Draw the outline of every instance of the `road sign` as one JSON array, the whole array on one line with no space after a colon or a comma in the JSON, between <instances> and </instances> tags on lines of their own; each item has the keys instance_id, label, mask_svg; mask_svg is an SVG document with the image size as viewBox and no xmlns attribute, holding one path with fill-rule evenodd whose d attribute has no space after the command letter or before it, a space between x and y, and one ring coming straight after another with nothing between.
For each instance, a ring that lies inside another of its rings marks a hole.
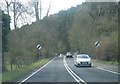
<instances>
[{"instance_id":1,"label":"road sign","mask_svg":"<svg viewBox=\"0 0 120 84\"><path fill-rule=\"evenodd\" d=\"M37 49L39 49L40 50L42 46L39 44L37 45Z\"/></svg>"},{"instance_id":2,"label":"road sign","mask_svg":"<svg viewBox=\"0 0 120 84\"><path fill-rule=\"evenodd\" d=\"M96 40L95 45L97 48L100 44L100 42L98 41L97 42Z\"/></svg>"}]
</instances>

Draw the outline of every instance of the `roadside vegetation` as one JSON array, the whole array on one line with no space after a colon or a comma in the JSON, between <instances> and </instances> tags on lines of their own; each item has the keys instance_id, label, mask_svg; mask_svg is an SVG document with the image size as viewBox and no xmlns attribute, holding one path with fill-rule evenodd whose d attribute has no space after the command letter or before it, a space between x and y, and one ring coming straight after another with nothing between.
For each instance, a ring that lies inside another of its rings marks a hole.
<instances>
[{"instance_id":1,"label":"roadside vegetation","mask_svg":"<svg viewBox=\"0 0 120 84\"><path fill-rule=\"evenodd\" d=\"M13 71L6 72L2 74L3 76L2 81L5 82L9 82L7 81L11 82L15 81L18 77L19 80L21 76L25 76L25 74L27 74L31 72L36 69L37 69L47 63L49 60L50 59L47 58L40 60L34 63L28 65L21 68L12 70Z\"/></svg>"},{"instance_id":2,"label":"roadside vegetation","mask_svg":"<svg viewBox=\"0 0 120 84\"><path fill-rule=\"evenodd\" d=\"M1 60L2 56L2 32L1 34L2 30L2 24L0 24L0 84L2 81L2 62L1 64L2 60L2 58ZM2 20L2 11L0 9L0 23Z\"/></svg>"},{"instance_id":3,"label":"roadside vegetation","mask_svg":"<svg viewBox=\"0 0 120 84\"><path fill-rule=\"evenodd\" d=\"M91 3L86 2L82 4L75 7L73 7L65 11L60 11L59 13L45 17L41 20L36 21L29 25L29 24L25 25L20 28L14 29L15 30L10 30L10 24L9 26L10 21L10 17L7 16L7 17L3 15L3 18L5 18L4 23L3 29L4 31L2 32L3 36L3 52L4 58L2 59L3 61L3 72L4 70L3 76L3 80L8 80L9 78L8 74L13 74L10 76L16 77L16 74L21 74L23 70L24 71L30 70L34 68L32 64L37 63L42 59L45 58L54 57L56 53L60 54L61 53L66 54L67 51L75 52L77 51L81 53L87 53L95 59L107 61L118 61L118 11L118 7L117 3L113 2L95 3L91 2ZM43 45L40 51L37 50L36 47L39 44ZM100 42L100 46L96 47L95 44L96 40ZM40 53L42 55L37 55ZM31 65L27 67L26 67L27 65ZM24 68L25 65L26 68Z\"/></svg>"},{"instance_id":4,"label":"roadside vegetation","mask_svg":"<svg viewBox=\"0 0 120 84\"><path fill-rule=\"evenodd\" d=\"M101 63L107 65L105 64L114 65L118 65L120 63L117 61L108 61L102 60L92 59L93 62Z\"/></svg>"}]
</instances>

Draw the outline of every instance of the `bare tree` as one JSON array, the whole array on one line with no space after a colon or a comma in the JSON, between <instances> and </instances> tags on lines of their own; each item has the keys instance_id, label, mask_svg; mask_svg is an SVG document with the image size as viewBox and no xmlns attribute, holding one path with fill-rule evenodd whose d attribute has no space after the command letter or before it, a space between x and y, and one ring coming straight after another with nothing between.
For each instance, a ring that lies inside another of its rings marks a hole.
<instances>
[{"instance_id":1,"label":"bare tree","mask_svg":"<svg viewBox=\"0 0 120 84\"><path fill-rule=\"evenodd\" d=\"M14 18L14 27L16 30L16 15L15 6L16 8L15 0L14 0L13 4L13 8Z\"/></svg>"},{"instance_id":2,"label":"bare tree","mask_svg":"<svg viewBox=\"0 0 120 84\"><path fill-rule=\"evenodd\" d=\"M14 14L14 27L16 30L18 23L17 25L18 20L20 17L23 18L24 21L25 19L26 21L27 15L26 17L25 14L28 14L29 16L30 12L28 10L27 12L27 7L26 7L22 4L19 2L17 2L14 0L13 5L13 10L12 10ZM23 17L23 13L24 15L25 17L24 18Z\"/></svg>"},{"instance_id":3,"label":"bare tree","mask_svg":"<svg viewBox=\"0 0 120 84\"><path fill-rule=\"evenodd\" d=\"M17 23L20 19L21 17L23 21L22 21L23 23L26 19L31 13L29 10L31 9L28 9L28 7L19 2L17 1L19 0L11 0L9 3L8 0L5 0L5 3L3 3L6 9L5 8L4 12L5 10L10 17L10 13L13 13L13 17L14 27L16 29L18 25L18 23ZM38 12L38 14L39 14L39 13ZM25 15L26 15L26 16L25 17ZM28 16L27 17L27 15L28 15Z\"/></svg>"},{"instance_id":4,"label":"bare tree","mask_svg":"<svg viewBox=\"0 0 120 84\"><path fill-rule=\"evenodd\" d=\"M39 20L39 12L38 8L39 0L35 0L35 11L36 17L36 21Z\"/></svg>"},{"instance_id":5,"label":"bare tree","mask_svg":"<svg viewBox=\"0 0 120 84\"><path fill-rule=\"evenodd\" d=\"M7 8L7 12L9 16L9 7L12 2L9 3L7 0L5 0Z\"/></svg>"},{"instance_id":6,"label":"bare tree","mask_svg":"<svg viewBox=\"0 0 120 84\"><path fill-rule=\"evenodd\" d=\"M51 0L49 4L49 6L47 10L46 17L48 17L51 7L51 4L52 0Z\"/></svg>"},{"instance_id":7,"label":"bare tree","mask_svg":"<svg viewBox=\"0 0 120 84\"><path fill-rule=\"evenodd\" d=\"M28 1L28 9L31 9L27 11L31 12L32 14L30 14L32 16L33 15L36 19L36 21L39 20L39 18L41 18L41 15L40 15L40 17L39 17L39 12L40 12L40 14L41 14L41 11L42 10L41 7L40 8L41 10L39 11L39 0L30 0L30 1ZM42 2L40 1L40 3Z\"/></svg>"},{"instance_id":8,"label":"bare tree","mask_svg":"<svg viewBox=\"0 0 120 84\"><path fill-rule=\"evenodd\" d=\"M42 1L40 0L40 20L41 20L42 8Z\"/></svg>"},{"instance_id":9,"label":"bare tree","mask_svg":"<svg viewBox=\"0 0 120 84\"><path fill-rule=\"evenodd\" d=\"M29 8L30 6L32 10L32 6L34 9L34 16L36 17L36 21L39 20L43 19L42 18L42 0L32 0L28 3L30 3L29 6L30 4ZM49 2L49 4L46 15L44 16L48 16L51 8L51 4L52 0ZM38 6L39 6L39 7L38 8Z\"/></svg>"},{"instance_id":10,"label":"bare tree","mask_svg":"<svg viewBox=\"0 0 120 84\"><path fill-rule=\"evenodd\" d=\"M29 15L32 19L33 18L32 15L34 15L36 19L36 21L39 20L43 19L42 18L42 0L38 1L40 0L30 0L30 3L32 4L27 4L30 6L25 5L25 6L21 3L16 0L11 0L13 1L9 2L6 0L5 0L6 4L7 11L8 15L11 10L13 14L13 16L14 28L16 29L18 25L18 21L23 20L22 22L24 22ZM48 16L51 8L51 1L53 0L51 0L48 7L47 12L45 16L49 17Z\"/></svg>"}]
</instances>

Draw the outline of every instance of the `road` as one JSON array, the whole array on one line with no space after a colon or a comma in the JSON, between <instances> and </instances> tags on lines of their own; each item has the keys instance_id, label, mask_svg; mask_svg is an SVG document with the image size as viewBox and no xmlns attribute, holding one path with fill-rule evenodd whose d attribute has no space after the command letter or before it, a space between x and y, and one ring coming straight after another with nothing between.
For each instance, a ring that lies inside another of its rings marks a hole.
<instances>
[{"instance_id":1,"label":"road","mask_svg":"<svg viewBox=\"0 0 120 84\"><path fill-rule=\"evenodd\" d=\"M65 84L69 82L69 84L72 83L81 84L79 83L84 84L90 84L88 83L92 84L94 83L107 84L105 83L111 84L109 83L114 84L119 84L118 81L118 77L120 74L116 72L115 73L111 71L111 73L108 69L108 71L103 69L103 71L100 67L100 69L96 66L93 65L92 67L76 67L74 66L74 62L73 58L57 57L56 57L47 64L32 74L26 77L21 80L20 84L30 82L39 82L41 84L40 82L49 83L47 82L61 83L65 83Z\"/></svg>"}]
</instances>

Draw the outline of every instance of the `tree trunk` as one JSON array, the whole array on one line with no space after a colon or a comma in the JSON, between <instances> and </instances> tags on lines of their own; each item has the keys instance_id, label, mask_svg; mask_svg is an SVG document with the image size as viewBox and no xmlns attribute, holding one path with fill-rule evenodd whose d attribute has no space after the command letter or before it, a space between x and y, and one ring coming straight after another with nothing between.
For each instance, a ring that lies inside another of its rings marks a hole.
<instances>
[{"instance_id":1,"label":"tree trunk","mask_svg":"<svg viewBox=\"0 0 120 84\"><path fill-rule=\"evenodd\" d=\"M7 70L5 66L4 55L3 49L2 51L2 72L6 72Z\"/></svg>"},{"instance_id":2,"label":"tree trunk","mask_svg":"<svg viewBox=\"0 0 120 84\"><path fill-rule=\"evenodd\" d=\"M13 62L10 63L11 71L13 70L12 63Z\"/></svg>"},{"instance_id":3,"label":"tree trunk","mask_svg":"<svg viewBox=\"0 0 120 84\"><path fill-rule=\"evenodd\" d=\"M16 30L16 15L15 4L15 0L14 1L13 7L14 15L14 27Z\"/></svg>"},{"instance_id":4,"label":"tree trunk","mask_svg":"<svg viewBox=\"0 0 120 84\"><path fill-rule=\"evenodd\" d=\"M42 9L41 2L42 4L41 0L40 1L40 21L41 19Z\"/></svg>"},{"instance_id":5,"label":"tree trunk","mask_svg":"<svg viewBox=\"0 0 120 84\"><path fill-rule=\"evenodd\" d=\"M38 2L36 2L35 5L35 9L36 17L36 21L39 20L39 13L38 6Z\"/></svg>"}]
</instances>

